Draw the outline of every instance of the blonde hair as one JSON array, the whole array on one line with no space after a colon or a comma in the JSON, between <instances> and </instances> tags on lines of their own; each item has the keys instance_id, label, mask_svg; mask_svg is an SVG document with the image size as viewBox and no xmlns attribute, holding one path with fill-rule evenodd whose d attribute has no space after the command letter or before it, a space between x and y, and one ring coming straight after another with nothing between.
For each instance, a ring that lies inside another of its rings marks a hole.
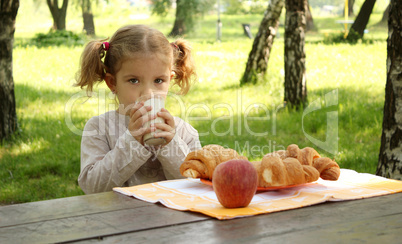
<instances>
[{"instance_id":1,"label":"blonde hair","mask_svg":"<svg viewBox=\"0 0 402 244\"><path fill-rule=\"evenodd\" d=\"M171 44L164 35L158 30L142 25L130 25L121 28L115 32L109 42L109 49L105 50L103 42L107 40L94 40L87 43L81 56L80 67L76 77L77 82L75 85L82 88L86 87L87 92L91 92L95 84L100 83L104 80L106 73L110 73L114 75L118 72L121 66L121 62L126 58L133 58L137 54L141 54L149 52L163 58L162 60L172 64L172 69L175 73L173 80L173 85L178 85L180 88L180 94L186 94L189 90L192 82L196 77L195 65L191 53L191 47L187 41L179 39Z\"/></svg>"}]
</instances>

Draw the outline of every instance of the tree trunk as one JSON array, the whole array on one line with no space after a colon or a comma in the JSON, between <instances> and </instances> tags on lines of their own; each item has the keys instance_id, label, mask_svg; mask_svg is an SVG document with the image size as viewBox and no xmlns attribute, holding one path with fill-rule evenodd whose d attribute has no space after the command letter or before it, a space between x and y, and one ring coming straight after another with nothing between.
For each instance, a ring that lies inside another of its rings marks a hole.
<instances>
[{"instance_id":1,"label":"tree trunk","mask_svg":"<svg viewBox=\"0 0 402 244\"><path fill-rule=\"evenodd\" d=\"M353 16L354 14L353 8L355 0L348 0L348 16ZM345 15L345 11L343 11L343 16Z\"/></svg>"},{"instance_id":2,"label":"tree trunk","mask_svg":"<svg viewBox=\"0 0 402 244\"><path fill-rule=\"evenodd\" d=\"M315 31L316 29L310 8L309 2L307 0L306 15L306 31Z\"/></svg>"},{"instance_id":3,"label":"tree trunk","mask_svg":"<svg viewBox=\"0 0 402 244\"><path fill-rule=\"evenodd\" d=\"M181 36L185 34L187 30L185 22L186 11L187 11L184 7L183 9L184 1L186 0L176 0L176 12L174 25L172 30L169 34L168 36L173 37L177 36Z\"/></svg>"},{"instance_id":4,"label":"tree trunk","mask_svg":"<svg viewBox=\"0 0 402 244\"><path fill-rule=\"evenodd\" d=\"M284 4L284 0L272 0L268 6L267 10L265 12L256 37L255 37L252 49L249 55L245 71L243 76L240 82L241 85L248 83L256 83L258 80L258 76L264 76L267 70L269 57L274 40L276 36L279 24L279 18Z\"/></svg>"},{"instance_id":5,"label":"tree trunk","mask_svg":"<svg viewBox=\"0 0 402 244\"><path fill-rule=\"evenodd\" d=\"M374 6L376 1L377 0L365 0L365 1L362 6L357 17L356 18L352 26L351 25L351 30L353 30L358 33L361 38L363 38L364 32L365 29L367 25Z\"/></svg>"},{"instance_id":6,"label":"tree trunk","mask_svg":"<svg viewBox=\"0 0 402 244\"><path fill-rule=\"evenodd\" d=\"M303 106L304 106L307 101L306 72L305 62L306 56L304 47L305 43L305 35L306 17L305 19L306 12L307 0L285 0L286 11L285 34L285 94L284 101L292 108L298 109Z\"/></svg>"},{"instance_id":7,"label":"tree trunk","mask_svg":"<svg viewBox=\"0 0 402 244\"><path fill-rule=\"evenodd\" d=\"M83 28L87 35L95 35L95 28L93 16L91 6L91 1L89 0L82 0L82 7L83 23L84 27Z\"/></svg>"},{"instance_id":8,"label":"tree trunk","mask_svg":"<svg viewBox=\"0 0 402 244\"><path fill-rule=\"evenodd\" d=\"M19 6L19 0L0 0L0 7L0 144L3 139L7 139L17 128L17 120L15 99L12 63L13 44L15 28L15 21Z\"/></svg>"},{"instance_id":9,"label":"tree trunk","mask_svg":"<svg viewBox=\"0 0 402 244\"><path fill-rule=\"evenodd\" d=\"M53 28L56 30L65 30L66 28L66 16L67 12L68 0L63 0L63 3L61 8L59 8L58 4L58 0L47 0L47 4L51 13L53 20Z\"/></svg>"},{"instance_id":10,"label":"tree trunk","mask_svg":"<svg viewBox=\"0 0 402 244\"><path fill-rule=\"evenodd\" d=\"M377 175L398 180L402 180L402 96L402 12L402 2L399 0L392 0L390 4L388 25L387 56L387 78L385 92L385 99L383 115L383 127L381 139L381 144L377 169Z\"/></svg>"}]
</instances>

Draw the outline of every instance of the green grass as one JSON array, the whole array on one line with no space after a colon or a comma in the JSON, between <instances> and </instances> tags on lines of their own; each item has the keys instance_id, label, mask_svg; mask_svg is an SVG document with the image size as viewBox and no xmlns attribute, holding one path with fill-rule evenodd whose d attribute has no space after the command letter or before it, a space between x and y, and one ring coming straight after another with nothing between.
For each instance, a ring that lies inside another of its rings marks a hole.
<instances>
[{"instance_id":1,"label":"green grass","mask_svg":"<svg viewBox=\"0 0 402 244\"><path fill-rule=\"evenodd\" d=\"M191 123L200 132L202 144L219 144L236 149L253 160L259 160L265 154L296 142L300 147L311 146L317 148L322 155L334 158L342 167L375 174L379 154L386 75L386 47L387 29L374 25L382 16L375 13L370 20L369 32L365 37L371 41L367 43L326 45L321 42L327 33L342 32L342 27L334 21L339 18L316 17L315 21L320 30L306 35L307 77L308 96L310 102L318 102L322 108L303 116L303 111L292 111L280 108L283 104L284 58L283 25L272 49L266 82L240 88L239 84L252 44L243 34L241 23L251 23L253 34L257 32L262 16L253 15L233 16L222 15L223 27L222 43L215 43L216 15L206 15L201 19L194 32L185 36L192 43L199 76L199 80L187 96L180 97L181 107L171 98L167 101L169 111ZM80 169L80 135L75 132L81 130L89 118L109 110L115 104L103 83L96 90L96 96L87 100L84 92L73 86L82 47L52 46L40 49L29 43L36 33L46 33L51 25L51 19L45 5L36 9L27 3L21 6L16 26L14 56L14 74L19 130L9 142L5 142L0 148L0 204L10 204L65 197L83 194L77 183L77 179ZM141 19L129 18L136 10L119 12L119 8L105 8L100 4L95 12L96 31L100 39L111 36L117 27L130 23L147 24L159 29L164 33L168 33L172 27L173 17ZM338 152L333 155L318 147L308 139L307 135L322 141L326 141L327 125L327 115L331 112L338 112ZM69 11L67 29L78 33L82 27L80 16ZM338 92L338 102L333 106L326 107L325 95L334 91ZM251 133L265 133L265 136L256 136ZM263 120L254 120L256 116Z\"/></svg>"}]
</instances>

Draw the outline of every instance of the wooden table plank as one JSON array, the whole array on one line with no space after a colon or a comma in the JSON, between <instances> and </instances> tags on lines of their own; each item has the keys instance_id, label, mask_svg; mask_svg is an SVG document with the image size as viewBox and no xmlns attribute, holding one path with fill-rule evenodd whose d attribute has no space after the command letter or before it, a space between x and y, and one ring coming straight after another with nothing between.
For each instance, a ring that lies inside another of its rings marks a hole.
<instances>
[{"instance_id":1,"label":"wooden table plank","mask_svg":"<svg viewBox=\"0 0 402 244\"><path fill-rule=\"evenodd\" d=\"M106 243L117 242L127 242L136 243L145 241L152 243L162 241L168 243L187 243L191 241L206 243L220 243L224 242L233 243L339 243L355 243L360 242L365 243L375 241L375 243L396 243L402 231L402 193L360 200L325 203L304 208L244 218L222 221L211 219L195 223L139 231L112 236L106 236L101 240ZM86 240L81 243L89 243L95 240Z\"/></svg>"},{"instance_id":2,"label":"wooden table plank","mask_svg":"<svg viewBox=\"0 0 402 244\"><path fill-rule=\"evenodd\" d=\"M67 215L63 217L62 210L57 210L53 207L50 208L49 202L43 205L49 207L47 216L50 220L44 220L33 222L28 222L0 227L0 243L51 243L85 239L90 238L98 238L104 236L119 234L185 223L198 221L208 219L206 216L195 213L182 212L166 208L159 204L154 204L148 203L116 193L103 195L108 199L116 199L109 202L110 205L118 204L118 199L125 201L127 198L135 208L116 209L112 210L112 206L104 207L104 204L93 202L95 210L93 211L87 210L86 213L74 214L69 210ZM75 200L82 202L80 198ZM56 214L59 218L53 218ZM25 205L24 208L31 208ZM57 213L54 215L53 210ZM20 214L19 210L16 214ZM39 204L32 204L36 206ZM120 206L127 206L124 204Z\"/></svg>"},{"instance_id":3,"label":"wooden table plank","mask_svg":"<svg viewBox=\"0 0 402 244\"><path fill-rule=\"evenodd\" d=\"M329 243L327 242L345 243L400 243L400 237L402 229L402 214L397 214L395 215L381 216L376 218L372 218L335 224L335 225L328 224L324 226L311 229L304 229L300 231L289 232L279 236L271 236L263 240L272 243L298 243L301 239L303 243Z\"/></svg>"},{"instance_id":4,"label":"wooden table plank","mask_svg":"<svg viewBox=\"0 0 402 244\"><path fill-rule=\"evenodd\" d=\"M16 225L20 224L38 222L38 221L47 220L91 214L101 212L118 210L146 206L146 202L133 199L124 195L113 192L107 192L105 193L95 194L72 197L50 200L4 206L0 207L0 227Z\"/></svg>"},{"instance_id":5,"label":"wooden table plank","mask_svg":"<svg viewBox=\"0 0 402 244\"><path fill-rule=\"evenodd\" d=\"M393 242L399 239L399 235L402 230L402 193L360 200L321 204L294 210L285 211L251 217L222 221L210 218L200 214L189 212L183 212L169 209L159 204L148 203L116 193L107 193L0 207L0 221L3 225L0 229L0 243L30 243L76 241L89 242L102 240L106 242L116 242L120 241L134 243L143 241L156 242L162 241L177 243L186 243L190 241L203 242L235 242L240 243L247 242L264 243L268 241L286 243L303 242L314 243L326 237L325 242L339 240L346 242L368 241L375 240L379 242ZM31 212L24 215L25 211ZM24 216L29 220L24 220Z\"/></svg>"}]
</instances>

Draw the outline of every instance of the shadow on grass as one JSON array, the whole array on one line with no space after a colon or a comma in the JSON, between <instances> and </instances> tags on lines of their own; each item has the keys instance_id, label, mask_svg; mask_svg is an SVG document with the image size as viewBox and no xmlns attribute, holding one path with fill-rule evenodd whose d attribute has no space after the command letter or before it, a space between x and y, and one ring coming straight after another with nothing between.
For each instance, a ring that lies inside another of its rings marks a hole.
<instances>
[{"instance_id":1,"label":"shadow on grass","mask_svg":"<svg viewBox=\"0 0 402 244\"><path fill-rule=\"evenodd\" d=\"M80 170L80 145L81 137L70 132L66 125L59 123L58 118L51 119L38 116L28 121L22 121L22 129L18 135L14 137L13 141L5 144L0 150L1 157L0 160L0 180L2 187L0 191L0 203L5 204L12 204L65 197L83 194L78 185L77 180Z\"/></svg>"},{"instance_id":2,"label":"shadow on grass","mask_svg":"<svg viewBox=\"0 0 402 244\"><path fill-rule=\"evenodd\" d=\"M72 97L72 96L78 92L68 92L59 90L47 89L42 89L44 88L38 89L31 85L19 84L15 84L15 95L17 103L17 106L27 105L28 104L36 101L40 99L43 103L48 104L54 103L58 101L66 101Z\"/></svg>"},{"instance_id":3,"label":"shadow on grass","mask_svg":"<svg viewBox=\"0 0 402 244\"><path fill-rule=\"evenodd\" d=\"M54 113L50 112L60 103L64 104L75 93L48 89L37 89L31 86L16 84L15 89L17 105L23 112L18 115L19 132L13 135L12 139L4 143L0 149L0 182L2 186L0 190L0 204L10 204L58 198L83 194L78 185L77 180L80 170L80 145L81 137L73 133L64 122L64 116L62 112ZM88 118L74 116L77 124L83 125ZM36 111L35 107L26 108L30 106L41 106Z\"/></svg>"}]
</instances>

